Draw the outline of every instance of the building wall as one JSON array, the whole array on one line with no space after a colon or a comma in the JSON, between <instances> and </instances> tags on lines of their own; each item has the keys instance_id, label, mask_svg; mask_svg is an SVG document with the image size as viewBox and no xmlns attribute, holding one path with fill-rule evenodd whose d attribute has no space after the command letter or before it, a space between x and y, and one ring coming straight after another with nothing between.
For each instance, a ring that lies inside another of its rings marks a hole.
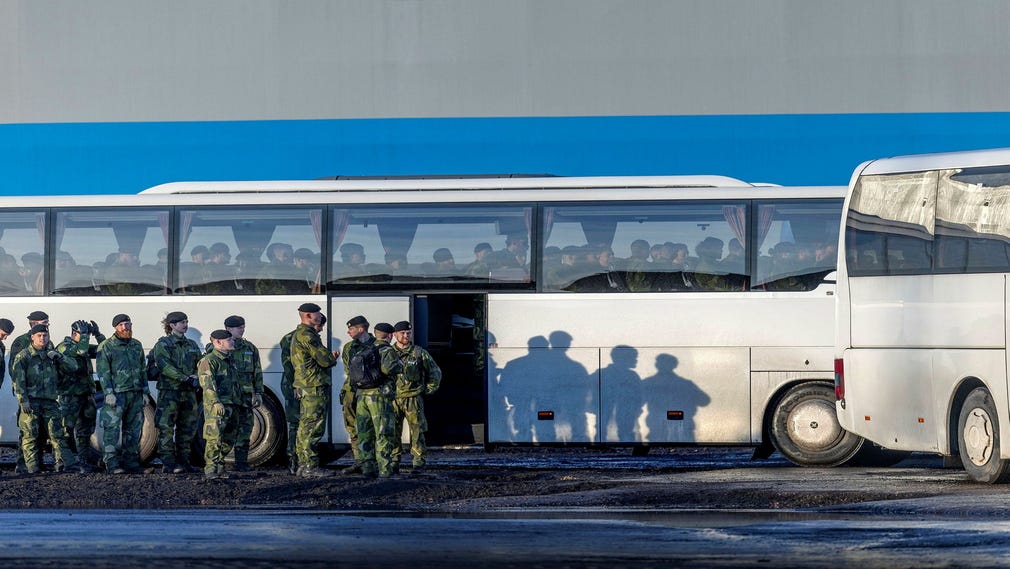
<instances>
[{"instance_id":1,"label":"building wall","mask_svg":"<svg viewBox=\"0 0 1010 569\"><path fill-rule=\"evenodd\" d=\"M846 2L791 0L558 0L300 1L238 0L164 2L116 0L0 0L0 141L0 165L8 174L0 193L134 192L157 183L183 179L308 178L340 174L537 172L566 175L711 173L776 183L844 183L858 162L879 155L1009 145L1010 79L1010 4L1001 1L857 0Z\"/></svg>"}]
</instances>

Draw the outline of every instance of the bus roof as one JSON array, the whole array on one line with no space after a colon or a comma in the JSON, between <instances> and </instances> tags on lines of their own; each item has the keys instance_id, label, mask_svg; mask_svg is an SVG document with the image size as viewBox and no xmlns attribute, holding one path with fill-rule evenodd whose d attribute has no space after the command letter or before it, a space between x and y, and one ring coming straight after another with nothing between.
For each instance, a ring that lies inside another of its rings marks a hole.
<instances>
[{"instance_id":1,"label":"bus roof","mask_svg":"<svg viewBox=\"0 0 1010 569\"><path fill-rule=\"evenodd\" d=\"M899 156L879 159L869 162L859 171L860 175L868 175L887 174L956 168L967 168L1006 165L1010 165L1010 148L998 148L981 150Z\"/></svg>"}]
</instances>

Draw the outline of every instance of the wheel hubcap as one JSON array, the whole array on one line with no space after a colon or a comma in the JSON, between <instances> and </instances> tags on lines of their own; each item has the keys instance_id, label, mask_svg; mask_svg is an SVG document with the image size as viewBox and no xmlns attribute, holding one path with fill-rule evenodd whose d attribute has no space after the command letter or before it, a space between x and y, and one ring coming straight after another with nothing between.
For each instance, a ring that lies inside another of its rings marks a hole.
<instances>
[{"instance_id":1,"label":"wheel hubcap","mask_svg":"<svg viewBox=\"0 0 1010 569\"><path fill-rule=\"evenodd\" d=\"M844 434L836 418L834 405L824 400L811 400L798 405L789 416L789 434L794 443L807 450L815 450L829 447L833 444Z\"/></svg>"},{"instance_id":2,"label":"wheel hubcap","mask_svg":"<svg viewBox=\"0 0 1010 569\"><path fill-rule=\"evenodd\" d=\"M964 430L962 435L969 460L976 466L983 466L989 461L992 455L995 439L995 434L990 416L984 409L976 408L971 410L966 420Z\"/></svg>"}]
</instances>

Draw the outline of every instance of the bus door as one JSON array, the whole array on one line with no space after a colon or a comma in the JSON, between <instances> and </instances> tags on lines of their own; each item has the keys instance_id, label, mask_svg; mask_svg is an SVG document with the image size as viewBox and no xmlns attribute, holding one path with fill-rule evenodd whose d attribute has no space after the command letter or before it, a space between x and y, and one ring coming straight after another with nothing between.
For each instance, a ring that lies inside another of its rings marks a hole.
<instances>
[{"instance_id":1,"label":"bus door","mask_svg":"<svg viewBox=\"0 0 1010 569\"><path fill-rule=\"evenodd\" d=\"M391 295L389 296L331 296L329 300L328 320L327 324L330 335L330 349L340 351L349 338L346 333L346 322L357 315L363 315L373 327L375 323L384 322L394 324L400 320L411 320L411 297L407 295ZM349 437L344 427L342 406L339 400L339 393L345 379L344 368L339 362L332 374L333 387L332 396L332 422L330 429L332 443L349 443Z\"/></svg>"}]
</instances>

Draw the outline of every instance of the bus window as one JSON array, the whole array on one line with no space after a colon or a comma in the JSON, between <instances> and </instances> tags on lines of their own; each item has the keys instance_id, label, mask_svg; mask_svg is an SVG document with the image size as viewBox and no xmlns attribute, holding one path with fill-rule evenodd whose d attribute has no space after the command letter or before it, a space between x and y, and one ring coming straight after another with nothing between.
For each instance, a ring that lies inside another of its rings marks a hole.
<instances>
[{"instance_id":1,"label":"bus window","mask_svg":"<svg viewBox=\"0 0 1010 569\"><path fill-rule=\"evenodd\" d=\"M936 215L936 273L1010 272L1010 223L1006 222L1010 214L1010 172L1005 168L970 168L959 171L945 171L938 180Z\"/></svg>"},{"instance_id":2,"label":"bus window","mask_svg":"<svg viewBox=\"0 0 1010 569\"><path fill-rule=\"evenodd\" d=\"M322 209L271 208L186 210L180 212L180 249L179 270L180 292L187 294L306 294L320 291Z\"/></svg>"},{"instance_id":3,"label":"bus window","mask_svg":"<svg viewBox=\"0 0 1010 569\"><path fill-rule=\"evenodd\" d=\"M759 204L757 212L757 272L756 287L773 291L799 291L812 290L819 285L827 274L835 270L838 235L838 222L842 204L837 201L797 202L793 200Z\"/></svg>"},{"instance_id":4,"label":"bus window","mask_svg":"<svg viewBox=\"0 0 1010 569\"><path fill-rule=\"evenodd\" d=\"M528 286L530 261L529 254L531 207L510 205L463 207L451 205L438 207L426 206L334 209L332 244L334 256L329 284L335 286L398 285L418 282L444 284L495 284Z\"/></svg>"},{"instance_id":5,"label":"bus window","mask_svg":"<svg viewBox=\"0 0 1010 569\"><path fill-rule=\"evenodd\" d=\"M674 204L660 204L648 202L545 207L543 229L543 280L545 290L580 292L661 292L745 290L749 278L745 261L746 223L748 207L746 202L727 201L716 203L685 202Z\"/></svg>"},{"instance_id":6,"label":"bus window","mask_svg":"<svg viewBox=\"0 0 1010 569\"><path fill-rule=\"evenodd\" d=\"M39 211L0 211L0 296L33 296L42 294L44 274L43 249L46 213Z\"/></svg>"},{"instance_id":7,"label":"bus window","mask_svg":"<svg viewBox=\"0 0 1010 569\"><path fill-rule=\"evenodd\" d=\"M168 211L118 209L114 210L88 210L58 211L55 215L55 256L53 282L55 295L125 295L166 294Z\"/></svg>"}]
</instances>

